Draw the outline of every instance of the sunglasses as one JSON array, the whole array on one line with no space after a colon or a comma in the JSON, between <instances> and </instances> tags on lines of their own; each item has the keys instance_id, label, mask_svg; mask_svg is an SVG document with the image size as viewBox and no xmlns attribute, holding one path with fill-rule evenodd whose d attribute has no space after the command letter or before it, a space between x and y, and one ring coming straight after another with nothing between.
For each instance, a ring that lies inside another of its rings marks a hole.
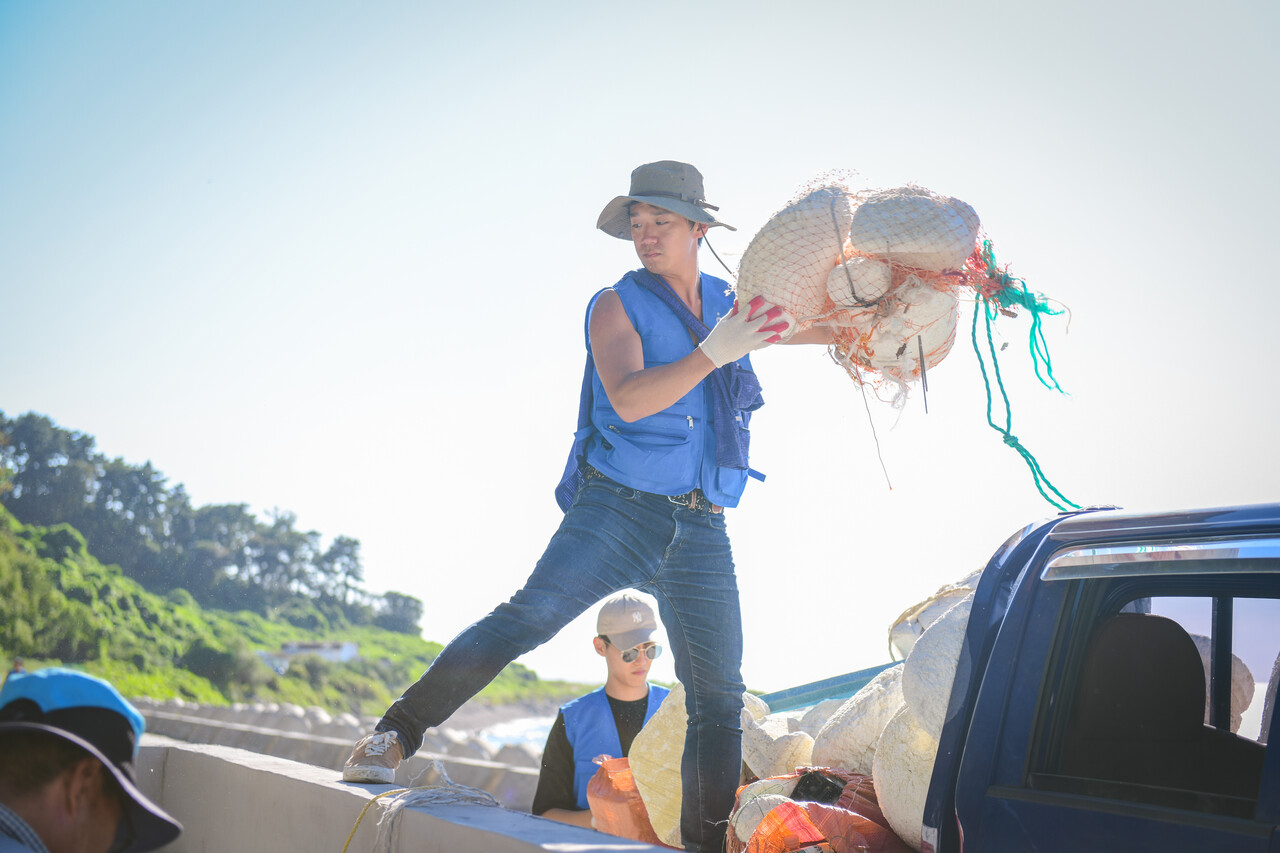
<instances>
[{"instance_id":1,"label":"sunglasses","mask_svg":"<svg viewBox=\"0 0 1280 853\"><path fill-rule=\"evenodd\" d=\"M636 661L642 652L649 660L653 660L660 656L663 650L662 646L655 643L644 646L638 646L624 651L620 649L620 654L621 658L624 663L631 663ZM613 645L607 636L600 635L600 638L608 645Z\"/></svg>"}]
</instances>

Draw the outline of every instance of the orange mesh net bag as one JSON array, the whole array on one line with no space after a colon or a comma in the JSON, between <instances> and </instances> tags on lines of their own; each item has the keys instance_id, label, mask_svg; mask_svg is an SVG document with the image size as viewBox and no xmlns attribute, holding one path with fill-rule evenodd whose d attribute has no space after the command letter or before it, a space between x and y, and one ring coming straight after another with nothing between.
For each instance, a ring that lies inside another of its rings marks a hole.
<instances>
[{"instance_id":1,"label":"orange mesh net bag","mask_svg":"<svg viewBox=\"0 0 1280 853\"><path fill-rule=\"evenodd\" d=\"M651 825L647 811L630 768L628 759L624 757L599 760L599 769L588 783L587 796L594 826L598 831L616 836L659 846L666 846L659 839Z\"/></svg>"},{"instance_id":2,"label":"orange mesh net bag","mask_svg":"<svg viewBox=\"0 0 1280 853\"><path fill-rule=\"evenodd\" d=\"M879 189L851 189L851 173L831 173L819 177L767 221L749 243L740 260L735 291L742 302L759 296L782 307L792 321L791 333L822 325L832 332L831 356L861 388L867 386L898 409L905 404L911 383L919 381L927 393L927 373L948 355L956 340L961 300L975 302L972 337L987 388L989 424L1025 459L1043 496L1060 509L1078 508L1047 482L1034 459L1012 434L1007 396L1005 425L998 425L992 416L991 376L1004 397L991 330L993 319L1026 309L1032 317L1031 352L1037 376L1045 386L1061 391L1052 374L1040 321L1041 315L1062 313L996 264L991 242L982 236L979 216L967 202L912 185ZM993 373L989 375L978 340L978 318L983 316Z\"/></svg>"},{"instance_id":3,"label":"orange mesh net bag","mask_svg":"<svg viewBox=\"0 0 1280 853\"><path fill-rule=\"evenodd\" d=\"M851 191L845 178L830 175L772 216L750 242L741 259L736 290L748 300L758 295L783 307L794 318L796 331L820 324L833 329L833 354L856 381L892 386L896 404L905 400L906 385L946 357L955 340L960 288L969 281L964 269L979 237L980 220L968 203L913 186L876 190Z\"/></svg>"},{"instance_id":4,"label":"orange mesh net bag","mask_svg":"<svg viewBox=\"0 0 1280 853\"><path fill-rule=\"evenodd\" d=\"M881 812L870 776L829 768L805 768L801 772L757 781L740 788L726 837L726 853L787 853L813 847L838 853L912 853L913 849L894 833ZM839 796L832 804L791 799L798 780L808 772L818 771L844 786Z\"/></svg>"}]
</instances>

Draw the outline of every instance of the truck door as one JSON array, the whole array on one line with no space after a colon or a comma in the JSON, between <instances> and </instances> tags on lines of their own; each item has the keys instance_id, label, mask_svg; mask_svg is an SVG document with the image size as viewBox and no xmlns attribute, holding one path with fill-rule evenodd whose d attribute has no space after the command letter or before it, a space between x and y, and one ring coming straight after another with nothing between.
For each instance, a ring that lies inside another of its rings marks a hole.
<instances>
[{"instance_id":1,"label":"truck door","mask_svg":"<svg viewBox=\"0 0 1280 853\"><path fill-rule=\"evenodd\" d=\"M1267 751L1267 743L1280 735L1272 710L1280 673L1280 538L1263 536L1075 545L1048 558L1037 583L1020 590L990 663L1008 675L983 682L961 764L957 795L959 830L965 851L1077 850L1174 851L1276 851L1280 808L1280 750Z\"/></svg>"}]
</instances>

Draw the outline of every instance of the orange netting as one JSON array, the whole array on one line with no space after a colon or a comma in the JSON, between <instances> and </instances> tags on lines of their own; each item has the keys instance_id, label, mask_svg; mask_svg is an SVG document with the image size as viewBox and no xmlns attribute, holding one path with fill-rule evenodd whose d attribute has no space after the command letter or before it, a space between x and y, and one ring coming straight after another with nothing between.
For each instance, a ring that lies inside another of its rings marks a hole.
<instances>
[{"instance_id":1,"label":"orange netting","mask_svg":"<svg viewBox=\"0 0 1280 853\"><path fill-rule=\"evenodd\" d=\"M587 797L595 828L601 832L658 846L665 846L652 828L646 807L636 786L627 757L602 759L599 768L588 784Z\"/></svg>"},{"instance_id":2,"label":"orange netting","mask_svg":"<svg viewBox=\"0 0 1280 853\"><path fill-rule=\"evenodd\" d=\"M783 307L794 320L797 332L821 324L833 330L832 356L855 381L891 395L895 405L905 401L906 386L943 361L955 341L959 302L964 291L989 298L1003 287L981 254L979 217L967 203L914 186L853 191L844 177L826 176L806 189L768 221L753 238L741 259L736 287L740 297L762 296Z\"/></svg>"},{"instance_id":3,"label":"orange netting","mask_svg":"<svg viewBox=\"0 0 1280 853\"><path fill-rule=\"evenodd\" d=\"M790 853L813 845L825 845L834 853L914 853L913 849L892 831L879 806L871 777L829 768L801 768L796 774L769 778L781 781L795 780L811 769L816 770L833 779L844 782L844 789L833 804L788 800L772 808L761 820L747 842L739 838L731 827L726 840L726 853ZM738 801L735 805L735 815L744 804ZM738 791L740 798L745 787Z\"/></svg>"}]
</instances>

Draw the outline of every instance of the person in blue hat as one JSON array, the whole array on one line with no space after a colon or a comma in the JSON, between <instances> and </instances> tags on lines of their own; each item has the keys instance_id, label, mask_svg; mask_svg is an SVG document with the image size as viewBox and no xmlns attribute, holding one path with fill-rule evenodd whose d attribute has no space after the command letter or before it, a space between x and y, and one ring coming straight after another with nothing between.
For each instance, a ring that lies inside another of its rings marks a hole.
<instances>
[{"instance_id":1,"label":"person in blue hat","mask_svg":"<svg viewBox=\"0 0 1280 853\"><path fill-rule=\"evenodd\" d=\"M0 853L143 853L166 846L181 834L182 825L146 797L137 787L134 768L139 740L145 728L143 716L107 681L73 670L51 667L28 673L11 674L0 689Z\"/></svg>"}]
</instances>

